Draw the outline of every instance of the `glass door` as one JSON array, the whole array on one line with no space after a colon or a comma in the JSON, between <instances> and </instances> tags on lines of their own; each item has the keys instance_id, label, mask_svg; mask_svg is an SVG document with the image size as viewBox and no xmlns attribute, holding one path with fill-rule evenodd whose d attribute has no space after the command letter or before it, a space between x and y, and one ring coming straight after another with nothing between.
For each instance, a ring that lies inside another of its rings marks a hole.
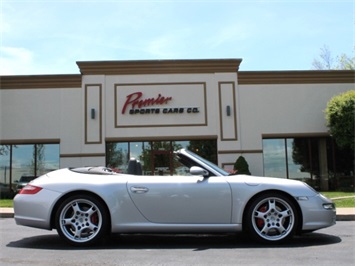
<instances>
[{"instance_id":1,"label":"glass door","mask_svg":"<svg viewBox=\"0 0 355 266\"><path fill-rule=\"evenodd\" d=\"M167 150L154 150L151 152L152 170L153 175L157 175L164 176L171 175L173 174L172 153L171 151Z\"/></svg>"}]
</instances>

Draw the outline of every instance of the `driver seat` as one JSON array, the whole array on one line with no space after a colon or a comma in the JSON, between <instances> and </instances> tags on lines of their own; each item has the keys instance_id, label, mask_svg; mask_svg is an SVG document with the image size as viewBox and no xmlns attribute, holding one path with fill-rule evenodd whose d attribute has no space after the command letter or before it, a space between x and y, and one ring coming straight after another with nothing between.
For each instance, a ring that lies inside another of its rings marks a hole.
<instances>
[{"instance_id":1,"label":"driver seat","mask_svg":"<svg viewBox=\"0 0 355 266\"><path fill-rule=\"evenodd\" d=\"M129 161L128 166L127 173L133 175L142 175L142 167L140 161L135 158L132 157Z\"/></svg>"}]
</instances>

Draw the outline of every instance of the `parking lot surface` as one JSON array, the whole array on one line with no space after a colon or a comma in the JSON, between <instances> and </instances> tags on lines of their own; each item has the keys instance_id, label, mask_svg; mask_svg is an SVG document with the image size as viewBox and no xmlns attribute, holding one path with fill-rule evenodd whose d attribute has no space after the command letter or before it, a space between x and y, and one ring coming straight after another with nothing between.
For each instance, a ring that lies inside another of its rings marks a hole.
<instances>
[{"instance_id":1,"label":"parking lot surface","mask_svg":"<svg viewBox=\"0 0 355 266\"><path fill-rule=\"evenodd\" d=\"M4 266L11 265L69 265L73 266L80 265L179 265L280 265L332 265L355 265L355 221L341 221L334 226L311 233L296 237L287 244L273 246L257 244L249 240L247 236L239 235L115 235L111 237L104 243L95 247L83 248L76 248L66 245L58 236L55 230L48 231L19 226L15 224L14 219L0 218L0 265Z\"/></svg>"}]
</instances>

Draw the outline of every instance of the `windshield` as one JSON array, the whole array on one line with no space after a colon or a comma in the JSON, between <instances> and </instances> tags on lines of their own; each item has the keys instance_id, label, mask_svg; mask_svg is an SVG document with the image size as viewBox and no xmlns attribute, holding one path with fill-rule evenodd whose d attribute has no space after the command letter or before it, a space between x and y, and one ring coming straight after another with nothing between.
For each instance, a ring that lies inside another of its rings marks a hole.
<instances>
[{"instance_id":1,"label":"windshield","mask_svg":"<svg viewBox=\"0 0 355 266\"><path fill-rule=\"evenodd\" d=\"M188 150L185 150L186 154L187 153L201 162L205 165L209 167L212 170L216 172L220 175L224 176L228 176L230 174L213 163L207 160L192 152ZM206 170L210 170L210 169L206 169ZM202 164L201 166L203 166Z\"/></svg>"}]
</instances>

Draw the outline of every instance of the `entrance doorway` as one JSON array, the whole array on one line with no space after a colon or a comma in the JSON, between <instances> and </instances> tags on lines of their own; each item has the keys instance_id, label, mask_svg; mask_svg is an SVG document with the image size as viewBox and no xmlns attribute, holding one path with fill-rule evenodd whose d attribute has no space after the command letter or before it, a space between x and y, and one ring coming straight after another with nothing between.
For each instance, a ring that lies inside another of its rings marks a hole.
<instances>
[{"instance_id":1,"label":"entrance doorway","mask_svg":"<svg viewBox=\"0 0 355 266\"><path fill-rule=\"evenodd\" d=\"M172 151L166 150L152 150L151 153L151 171L153 175L161 175L159 176L173 175L173 164Z\"/></svg>"}]
</instances>

